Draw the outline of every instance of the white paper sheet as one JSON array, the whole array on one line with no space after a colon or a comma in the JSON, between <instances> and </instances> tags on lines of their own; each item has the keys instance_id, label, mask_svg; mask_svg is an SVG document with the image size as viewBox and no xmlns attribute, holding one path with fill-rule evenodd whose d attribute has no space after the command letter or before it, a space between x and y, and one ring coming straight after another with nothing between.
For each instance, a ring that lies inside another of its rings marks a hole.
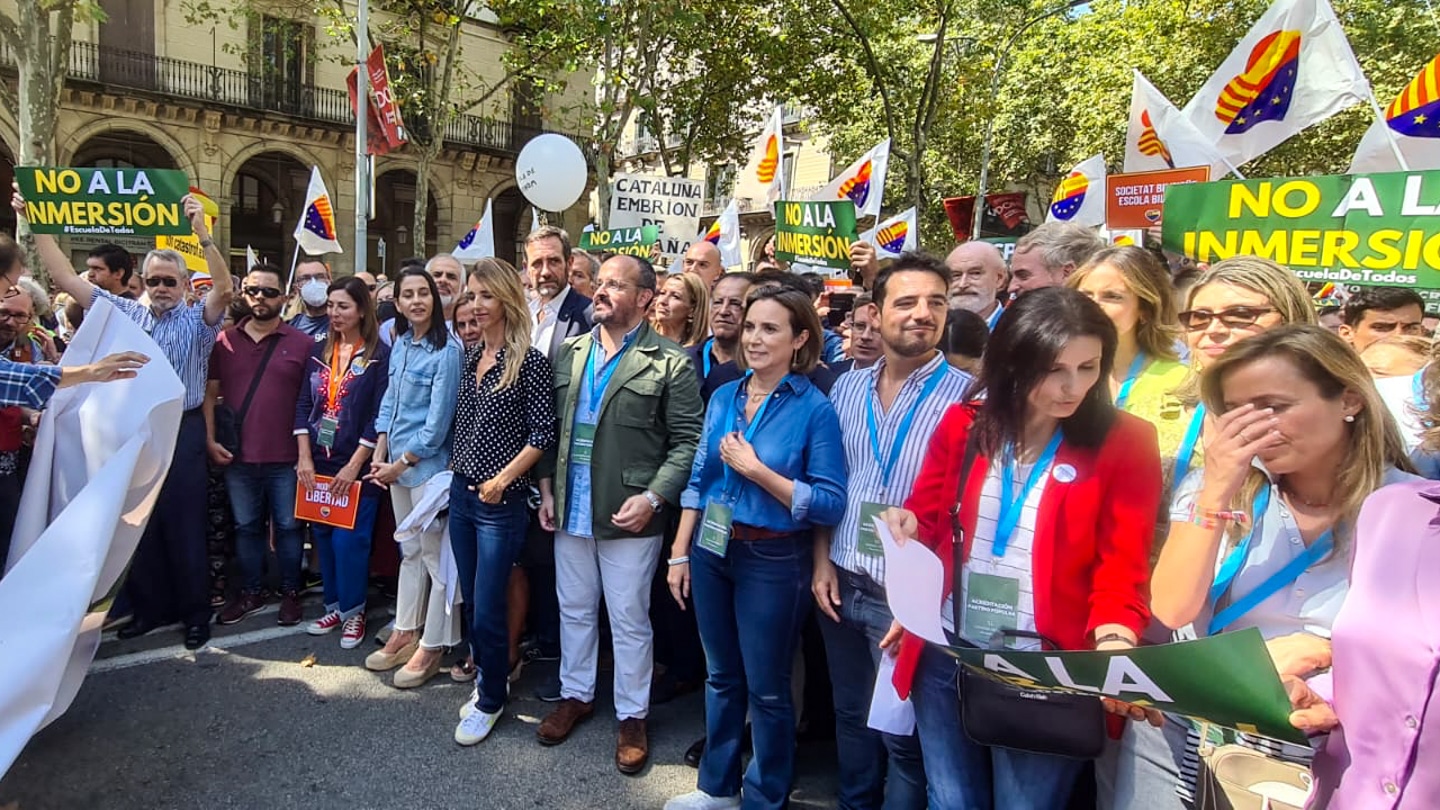
<instances>
[{"instance_id":1,"label":"white paper sheet","mask_svg":"<svg viewBox=\"0 0 1440 810\"><path fill-rule=\"evenodd\" d=\"M907 736L914 733L916 725L915 712L911 702L900 698L893 684L893 677L895 669L895 657L887 653L882 653L872 697L867 724L871 728L879 731L902 736Z\"/></svg>"},{"instance_id":2,"label":"white paper sheet","mask_svg":"<svg viewBox=\"0 0 1440 810\"><path fill-rule=\"evenodd\" d=\"M943 567L939 558L920 542L911 541L899 546L880 516L874 516L873 521L884 550L886 570L887 600L893 615L905 629L933 643L948 644L941 621L941 608L943 600Z\"/></svg>"}]
</instances>

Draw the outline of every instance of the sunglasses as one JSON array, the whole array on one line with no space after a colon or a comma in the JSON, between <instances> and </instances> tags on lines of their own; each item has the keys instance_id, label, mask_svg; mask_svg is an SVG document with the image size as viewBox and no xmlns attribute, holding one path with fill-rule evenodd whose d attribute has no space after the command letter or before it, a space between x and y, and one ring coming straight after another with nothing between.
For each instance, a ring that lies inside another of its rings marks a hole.
<instances>
[{"instance_id":1,"label":"sunglasses","mask_svg":"<svg viewBox=\"0 0 1440 810\"><path fill-rule=\"evenodd\" d=\"M159 277L145 277L144 282L147 287L154 288L162 285L168 288L174 288L179 286L179 280L173 277L165 276Z\"/></svg>"},{"instance_id":2,"label":"sunglasses","mask_svg":"<svg viewBox=\"0 0 1440 810\"><path fill-rule=\"evenodd\" d=\"M1265 314L1278 311L1272 307L1251 307L1241 306L1228 308L1217 312L1206 310L1192 310L1179 313L1178 320L1182 327L1189 331L1202 331L1208 328L1214 320L1218 319L1226 328L1235 329L1253 326Z\"/></svg>"},{"instance_id":3,"label":"sunglasses","mask_svg":"<svg viewBox=\"0 0 1440 810\"><path fill-rule=\"evenodd\" d=\"M279 288L271 287L247 286L242 290L243 294L249 297L262 297L268 299L278 298L283 294Z\"/></svg>"}]
</instances>

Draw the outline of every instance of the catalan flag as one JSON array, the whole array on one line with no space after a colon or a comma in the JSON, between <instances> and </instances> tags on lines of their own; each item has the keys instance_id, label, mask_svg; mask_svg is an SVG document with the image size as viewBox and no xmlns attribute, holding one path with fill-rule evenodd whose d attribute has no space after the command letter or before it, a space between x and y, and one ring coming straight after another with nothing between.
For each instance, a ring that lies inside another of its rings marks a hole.
<instances>
[{"instance_id":1,"label":"catalan flag","mask_svg":"<svg viewBox=\"0 0 1440 810\"><path fill-rule=\"evenodd\" d=\"M1126 143L1124 170L1130 172L1161 170L1182 167L1210 166L1212 178L1220 178L1229 172L1224 159L1213 145L1167 98L1137 70L1133 72L1133 84Z\"/></svg>"},{"instance_id":2,"label":"catalan flag","mask_svg":"<svg viewBox=\"0 0 1440 810\"><path fill-rule=\"evenodd\" d=\"M1350 173L1385 172L1402 170L1440 170L1440 55L1429 62L1387 107L1383 120L1377 120L1364 135L1351 164ZM1396 149L1405 158L1405 167L1401 166L1395 155Z\"/></svg>"},{"instance_id":3,"label":"catalan flag","mask_svg":"<svg viewBox=\"0 0 1440 810\"><path fill-rule=\"evenodd\" d=\"M1174 168L1175 164L1169 149L1154 128L1148 110L1144 110L1141 114L1142 131L1138 141L1138 147L1141 154L1157 157L1164 161L1168 168Z\"/></svg>"},{"instance_id":4,"label":"catalan flag","mask_svg":"<svg viewBox=\"0 0 1440 810\"><path fill-rule=\"evenodd\" d=\"M1098 154L1080 163L1060 181L1056 188L1049 210L1046 222L1057 221L1093 226L1103 225L1105 216L1105 195L1107 171L1103 154Z\"/></svg>"},{"instance_id":5,"label":"catalan flag","mask_svg":"<svg viewBox=\"0 0 1440 810\"><path fill-rule=\"evenodd\" d=\"M829 183L813 196L813 200L826 200L849 199L855 204L857 217L880 215L890 153L891 140L886 139L859 157Z\"/></svg>"},{"instance_id":6,"label":"catalan flag","mask_svg":"<svg viewBox=\"0 0 1440 810\"><path fill-rule=\"evenodd\" d=\"M767 203L772 204L783 197L784 187L783 157L784 153L783 110L777 106L765 127L755 141L745 175L742 179L742 185L753 183L763 190Z\"/></svg>"},{"instance_id":7,"label":"catalan flag","mask_svg":"<svg viewBox=\"0 0 1440 810\"><path fill-rule=\"evenodd\" d=\"M1328 0L1276 0L1183 110L1186 117L1236 167L1269 151L1303 130L1369 98L1371 90Z\"/></svg>"}]
</instances>

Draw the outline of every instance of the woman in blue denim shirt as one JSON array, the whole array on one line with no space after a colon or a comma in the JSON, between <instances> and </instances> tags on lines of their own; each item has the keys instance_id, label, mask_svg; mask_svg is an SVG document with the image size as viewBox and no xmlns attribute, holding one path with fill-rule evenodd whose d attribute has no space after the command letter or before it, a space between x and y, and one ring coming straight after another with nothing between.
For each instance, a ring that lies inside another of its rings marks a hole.
<instances>
[{"instance_id":1,"label":"woman in blue denim shirt","mask_svg":"<svg viewBox=\"0 0 1440 810\"><path fill-rule=\"evenodd\" d=\"M404 269L397 280L397 334L391 350L389 384L376 421L378 441L369 479L389 489L397 526L402 525L420 500L430 478L448 468L451 451L451 433L460 374L461 349L448 333L437 283L421 268ZM437 521L401 545L395 626L384 648L368 656L364 664L372 671L387 671L403 664L392 682L397 689L421 686L438 672L444 648L460 644L460 610L447 602L441 558L443 525Z\"/></svg>"},{"instance_id":2,"label":"woman in blue denim shirt","mask_svg":"<svg viewBox=\"0 0 1440 810\"><path fill-rule=\"evenodd\" d=\"M693 585L696 618L708 663L706 714L707 743L700 765L697 791L669 800L667 810L732 807L784 808L794 778L795 712L791 697L791 664L810 603L813 527L837 525L845 509L847 474L838 418L830 402L805 376L816 366L822 351L821 323L808 296L795 290L763 289L752 293L743 320L739 365L746 377L719 387L713 395L688 486L681 497L682 513L668 575L671 592L683 610ZM742 740L747 710L752 723L754 756L742 781L740 770Z\"/></svg>"},{"instance_id":3,"label":"woman in blue denim shirt","mask_svg":"<svg viewBox=\"0 0 1440 810\"><path fill-rule=\"evenodd\" d=\"M375 421L388 381L388 349L379 342L376 317L365 282L352 276L329 284L327 308L330 321L326 340L315 347L297 404L294 427L298 448L297 476L300 487L315 491L317 474L334 478L328 490L337 496L347 491L365 472L377 439ZM312 522L311 531L319 553L324 585L325 615L305 628L312 635L323 635L343 626L341 646L347 650L359 645L365 634L365 606L370 548L380 493L377 487L367 483L361 487L356 522L350 530Z\"/></svg>"}]
</instances>

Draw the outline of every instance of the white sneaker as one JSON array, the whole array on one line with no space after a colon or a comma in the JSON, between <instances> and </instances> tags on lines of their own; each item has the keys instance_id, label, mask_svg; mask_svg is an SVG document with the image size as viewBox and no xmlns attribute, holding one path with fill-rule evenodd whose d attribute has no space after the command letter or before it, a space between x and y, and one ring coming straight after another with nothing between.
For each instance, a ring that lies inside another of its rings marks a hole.
<instances>
[{"instance_id":1,"label":"white sneaker","mask_svg":"<svg viewBox=\"0 0 1440 810\"><path fill-rule=\"evenodd\" d=\"M741 807L741 800L739 796L727 797L716 797L700 790L695 791L672 798L665 803L664 810L729 810Z\"/></svg>"},{"instance_id":2,"label":"white sneaker","mask_svg":"<svg viewBox=\"0 0 1440 810\"><path fill-rule=\"evenodd\" d=\"M463 746L473 746L484 740L490 734L504 710L491 713L478 710L471 704L472 711L458 724L454 733L454 741Z\"/></svg>"},{"instance_id":3,"label":"white sneaker","mask_svg":"<svg viewBox=\"0 0 1440 810\"><path fill-rule=\"evenodd\" d=\"M476 705L478 701L478 684L472 691L471 695L467 700L459 709L458 714L460 719L463 720L470 716L471 713L475 711Z\"/></svg>"}]
</instances>

